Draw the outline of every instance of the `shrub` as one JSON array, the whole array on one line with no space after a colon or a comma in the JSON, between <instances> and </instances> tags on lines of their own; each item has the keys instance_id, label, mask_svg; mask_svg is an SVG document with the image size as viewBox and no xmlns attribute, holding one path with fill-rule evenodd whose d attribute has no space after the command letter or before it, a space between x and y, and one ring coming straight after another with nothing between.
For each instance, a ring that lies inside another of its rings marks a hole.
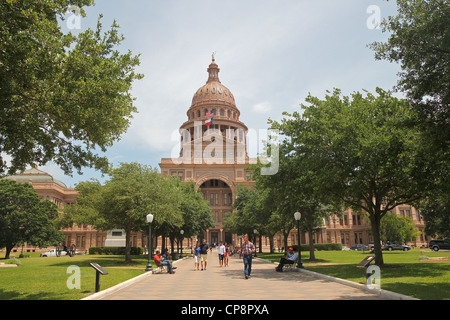
<instances>
[{"instance_id":1,"label":"shrub","mask_svg":"<svg viewBox=\"0 0 450 320\"><path fill-rule=\"evenodd\" d=\"M106 255L125 255L125 247L93 247L89 248L89 254ZM143 248L137 247L131 247L131 255L141 255L143 252Z\"/></svg>"},{"instance_id":2,"label":"shrub","mask_svg":"<svg viewBox=\"0 0 450 320\"><path fill-rule=\"evenodd\" d=\"M332 251L336 250L338 251L342 250L342 244L338 243L326 243L322 244L314 244L314 249L318 251ZM309 244L301 244L300 247L302 252L305 251L309 251ZM292 245L289 247L292 247L296 252L298 249L298 245Z\"/></svg>"}]
</instances>

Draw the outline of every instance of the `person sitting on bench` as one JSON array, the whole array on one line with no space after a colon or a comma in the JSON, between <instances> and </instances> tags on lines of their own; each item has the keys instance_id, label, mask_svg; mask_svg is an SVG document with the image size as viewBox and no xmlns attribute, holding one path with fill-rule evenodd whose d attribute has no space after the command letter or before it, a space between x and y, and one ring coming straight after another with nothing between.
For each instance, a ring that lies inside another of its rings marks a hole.
<instances>
[{"instance_id":1,"label":"person sitting on bench","mask_svg":"<svg viewBox=\"0 0 450 320\"><path fill-rule=\"evenodd\" d=\"M275 268L277 272L282 272L285 264L294 264L298 257L298 253L294 252L293 248L289 248L289 252L287 253L286 257L281 258L279 265Z\"/></svg>"},{"instance_id":2,"label":"person sitting on bench","mask_svg":"<svg viewBox=\"0 0 450 320\"><path fill-rule=\"evenodd\" d=\"M173 269L171 261L167 259L165 260L161 257L159 249L155 254L154 259L156 266L161 267L166 266L168 271L168 273L172 274L176 272L174 271L173 270Z\"/></svg>"}]
</instances>

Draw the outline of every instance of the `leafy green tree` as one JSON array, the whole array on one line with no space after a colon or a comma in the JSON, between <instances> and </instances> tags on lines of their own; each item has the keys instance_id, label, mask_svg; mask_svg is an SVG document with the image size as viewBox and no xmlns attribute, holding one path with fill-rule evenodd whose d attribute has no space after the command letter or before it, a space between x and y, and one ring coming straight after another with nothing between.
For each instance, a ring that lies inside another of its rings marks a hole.
<instances>
[{"instance_id":1,"label":"leafy green tree","mask_svg":"<svg viewBox=\"0 0 450 320\"><path fill-rule=\"evenodd\" d=\"M384 243L388 242L400 244L404 244L406 242L415 240L419 236L419 232L416 228L413 221L410 217L403 217L398 215L394 213L388 213L382 220L380 226L380 238Z\"/></svg>"},{"instance_id":2,"label":"leafy green tree","mask_svg":"<svg viewBox=\"0 0 450 320\"><path fill-rule=\"evenodd\" d=\"M211 227L214 227L214 222L211 213L211 209L208 202L204 198L200 191L195 190L195 185L192 183L186 183L182 182L177 179L173 179L179 184L179 188L182 194L181 199L180 208L183 218L183 223L181 228L184 232L183 238L195 236L207 230ZM179 231L176 235L180 235Z\"/></svg>"},{"instance_id":3,"label":"leafy green tree","mask_svg":"<svg viewBox=\"0 0 450 320\"><path fill-rule=\"evenodd\" d=\"M224 220L224 226L231 232L241 235L247 234L250 238L253 233L253 231L256 226L256 215L252 208L249 204L252 199L257 196L256 192L253 188L249 188L240 184L238 187L237 197L233 204L233 208L234 210L226 214Z\"/></svg>"},{"instance_id":4,"label":"leafy green tree","mask_svg":"<svg viewBox=\"0 0 450 320\"><path fill-rule=\"evenodd\" d=\"M430 165L429 174L434 176L434 180L430 181L435 187L435 196L440 197L437 193L444 195L449 194L450 178L449 162L450 156L450 109L450 29L450 2L446 0L397 0L398 14L383 20L382 29L390 34L387 42L375 42L369 46L375 51L375 59L399 63L401 67L397 89L407 94L411 106L417 113L417 118L410 119L410 126L415 126L421 130L422 137L423 155L430 157L435 161Z\"/></svg>"},{"instance_id":5,"label":"leafy green tree","mask_svg":"<svg viewBox=\"0 0 450 320\"><path fill-rule=\"evenodd\" d=\"M24 170L27 165L43 165L52 160L63 169L66 174L72 174L74 167L80 173L82 167L93 167L105 172L110 168L107 158L95 154L96 150L106 151L129 127L132 116L136 111L130 91L134 80L141 79L142 75L135 73L135 69L139 64L139 56L135 56L129 51L123 54L117 49L125 38L117 32L119 27L115 21L109 31L103 32L100 16L96 30L88 29L76 35L70 33L64 34L57 20L61 20L72 5L79 6L81 15L85 16L84 7L93 5L94 0L45 0L35 1L13 0L0 0L0 175L6 173L13 174L18 170ZM12 159L8 165L3 159L3 155L9 155Z\"/></svg>"},{"instance_id":6,"label":"leafy green tree","mask_svg":"<svg viewBox=\"0 0 450 320\"><path fill-rule=\"evenodd\" d=\"M6 180L0 180L0 247L6 247L6 253L5 258L8 259L11 251L16 245L25 243L40 247L45 247L58 244L64 240L64 236L59 229L58 220L58 211L56 205L49 201L41 201L36 192L30 184L23 184L4 179Z\"/></svg>"},{"instance_id":7,"label":"leafy green tree","mask_svg":"<svg viewBox=\"0 0 450 320\"><path fill-rule=\"evenodd\" d=\"M310 260L315 260L314 239L314 234L319 231L323 225L323 219L329 217L332 212L332 206L326 203L325 197L320 193L315 192L311 181L315 176L306 166L306 162L302 162L303 158L292 152L291 144L287 143L282 143L279 147L279 167L278 172L274 175L261 175L258 167L254 172L254 176L257 184L266 190L270 190L270 201L276 205L277 218L282 224L278 226L283 230L286 248L289 233L293 226L296 228L297 224L294 218L294 214L297 210L302 214L299 232L303 231L307 232L310 252ZM276 123L271 122L274 128L278 127Z\"/></svg>"},{"instance_id":8,"label":"leafy green tree","mask_svg":"<svg viewBox=\"0 0 450 320\"><path fill-rule=\"evenodd\" d=\"M441 239L450 239L450 195L448 194L444 196L431 199L427 199L421 202L418 206L421 210L421 215L423 216L425 223L425 233L432 237L437 237Z\"/></svg>"},{"instance_id":9,"label":"leafy green tree","mask_svg":"<svg viewBox=\"0 0 450 320\"><path fill-rule=\"evenodd\" d=\"M111 170L109 180L102 186L98 181L84 182L77 186L80 195L77 199L77 204L70 206L66 209L66 223L89 224L99 230L124 229L126 233L126 249L125 262L131 262L130 247L130 236L132 232L147 231L148 227L146 216L151 212L154 216L154 221L152 225L156 230L166 223L181 226L182 218L178 206L180 197L171 187L170 180L160 175L154 168L136 163L122 163L119 167Z\"/></svg>"},{"instance_id":10,"label":"leafy green tree","mask_svg":"<svg viewBox=\"0 0 450 320\"><path fill-rule=\"evenodd\" d=\"M384 265L380 241L380 221L387 213L400 204L411 203L425 196L430 184L428 179L429 161L420 155L416 128L405 125L414 115L406 100L399 99L378 88L376 96L369 93L365 96L357 92L348 97L341 97L341 92L337 89L331 94L327 94L324 100L311 96L306 99L307 105L302 105L303 113L296 112L292 114L284 113L288 118L283 119L281 123L276 125L286 137L284 143L290 145L292 154L301 158L306 169L313 173L311 182L315 192L324 194L334 204L342 203L356 211L361 211L367 214L371 222L375 245L376 265Z\"/></svg>"},{"instance_id":11,"label":"leafy green tree","mask_svg":"<svg viewBox=\"0 0 450 320\"><path fill-rule=\"evenodd\" d=\"M419 0L413 1L397 0L398 12L396 16L390 16L382 21L382 31L391 33L386 43L376 42L371 45L376 54L376 58L400 63L402 68L398 88L407 93L409 97L423 113L424 117L433 119L447 125L450 120L448 106L450 102L450 44L450 31L448 27L450 23L450 2L446 0Z\"/></svg>"}]
</instances>

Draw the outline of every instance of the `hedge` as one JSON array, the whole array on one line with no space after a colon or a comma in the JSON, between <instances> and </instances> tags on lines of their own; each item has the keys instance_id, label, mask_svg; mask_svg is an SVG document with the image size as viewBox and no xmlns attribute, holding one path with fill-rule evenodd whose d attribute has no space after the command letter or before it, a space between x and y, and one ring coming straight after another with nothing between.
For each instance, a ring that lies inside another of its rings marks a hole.
<instances>
[{"instance_id":1,"label":"hedge","mask_svg":"<svg viewBox=\"0 0 450 320\"><path fill-rule=\"evenodd\" d=\"M89 248L89 254L106 255L125 255L125 247L93 247ZM143 254L143 248L137 247L131 247L130 251L131 255L139 255Z\"/></svg>"},{"instance_id":2,"label":"hedge","mask_svg":"<svg viewBox=\"0 0 450 320\"><path fill-rule=\"evenodd\" d=\"M318 251L331 251L335 250L340 251L342 250L342 244L340 243L325 243L321 244L314 244L314 249ZM310 249L309 244L301 244L300 247L301 247L301 251L309 251ZM296 252L298 248L298 245L292 245L288 247L291 248L293 248Z\"/></svg>"}]
</instances>

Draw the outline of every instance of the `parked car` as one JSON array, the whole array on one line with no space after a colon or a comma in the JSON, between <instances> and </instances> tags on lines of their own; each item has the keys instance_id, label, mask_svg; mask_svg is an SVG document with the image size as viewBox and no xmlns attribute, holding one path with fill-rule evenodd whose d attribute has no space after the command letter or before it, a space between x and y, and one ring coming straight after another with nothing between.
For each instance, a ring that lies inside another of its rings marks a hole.
<instances>
[{"instance_id":1,"label":"parked car","mask_svg":"<svg viewBox=\"0 0 450 320\"><path fill-rule=\"evenodd\" d=\"M401 245L393 243L387 243L384 247L384 249L389 251L396 250L408 251L412 248L410 246L406 245Z\"/></svg>"},{"instance_id":2,"label":"parked car","mask_svg":"<svg viewBox=\"0 0 450 320\"><path fill-rule=\"evenodd\" d=\"M440 250L441 249L450 249L450 241L440 240L431 240L429 244L429 248L436 252Z\"/></svg>"},{"instance_id":3,"label":"parked car","mask_svg":"<svg viewBox=\"0 0 450 320\"><path fill-rule=\"evenodd\" d=\"M51 249L50 251L46 252L40 254L41 257L56 257L56 249ZM65 251L61 251L61 256L64 256L68 253Z\"/></svg>"},{"instance_id":4,"label":"parked car","mask_svg":"<svg viewBox=\"0 0 450 320\"><path fill-rule=\"evenodd\" d=\"M349 249L351 250L362 251L368 251L370 250L369 247L363 244L357 244L353 246Z\"/></svg>"}]
</instances>

